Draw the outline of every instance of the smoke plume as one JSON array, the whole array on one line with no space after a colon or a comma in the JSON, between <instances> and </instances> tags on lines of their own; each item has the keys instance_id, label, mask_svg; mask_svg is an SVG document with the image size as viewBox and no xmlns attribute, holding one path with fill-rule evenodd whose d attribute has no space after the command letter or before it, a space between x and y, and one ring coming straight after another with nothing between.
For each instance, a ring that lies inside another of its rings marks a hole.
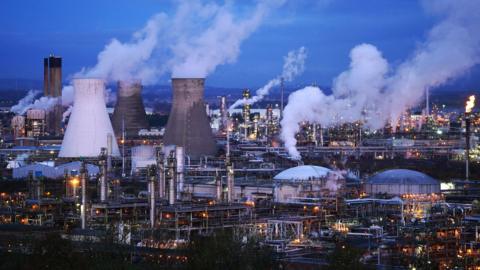
<instances>
[{"instance_id":1,"label":"smoke plume","mask_svg":"<svg viewBox=\"0 0 480 270\"><path fill-rule=\"evenodd\" d=\"M271 0L259 1L251 10L239 12L244 9L235 9L232 1L226 1L222 5L214 2L204 3L200 0L179 0L175 12L171 15L161 12L151 17L143 28L133 34L129 41L123 42L117 39L112 39L98 55L96 64L92 67L86 67L72 76L77 78L88 77L102 78L109 82L120 80L140 80L143 85L152 85L159 82L163 75L168 74L174 77L204 78L213 72L220 65L235 62L240 52L240 46L261 24L270 11L282 5L287 0ZM72 85L65 85L62 91L62 105L69 106L73 101L73 89ZM26 106L24 101L18 108ZM45 98L42 103L48 102ZM27 103L32 103L32 99Z\"/></svg>"},{"instance_id":2,"label":"smoke plume","mask_svg":"<svg viewBox=\"0 0 480 270\"><path fill-rule=\"evenodd\" d=\"M27 110L31 108L32 104L35 99L35 97L41 92L38 90L30 90L27 94L26 96L19 100L18 104L11 107L10 111L15 113L16 114L24 114Z\"/></svg>"},{"instance_id":3,"label":"smoke plume","mask_svg":"<svg viewBox=\"0 0 480 270\"><path fill-rule=\"evenodd\" d=\"M233 104L229 108L229 110L232 110L247 103L248 104L253 104L263 99L267 95L268 95L271 89L280 85L282 80L289 82L293 80L297 76L304 72L305 66L305 62L307 55L305 47L301 47L297 50L293 50L288 53L284 58L284 62L282 74L276 78L272 79L265 85L257 90L255 96L254 96L247 100L243 99L239 99Z\"/></svg>"},{"instance_id":4,"label":"smoke plume","mask_svg":"<svg viewBox=\"0 0 480 270\"><path fill-rule=\"evenodd\" d=\"M291 94L283 115L281 136L290 155L294 158L301 158L296 146L296 134L300 129L299 124L304 121L320 124L327 127L337 123L358 121L362 121L366 126L376 129L383 127L387 122L391 122L395 126L401 115L405 110L417 105L422 101L426 89L433 89L463 75L480 62L480 18L476 13L480 8L480 2L465 0L454 1L446 0L431 2L425 2L425 8L430 12L442 18L429 32L425 41L419 45L412 56L395 68L389 68L388 64L379 51L372 45L364 44L354 47L350 54L351 62L349 70L340 74L333 82L333 93L327 96L318 87L307 87Z\"/></svg>"}]
</instances>

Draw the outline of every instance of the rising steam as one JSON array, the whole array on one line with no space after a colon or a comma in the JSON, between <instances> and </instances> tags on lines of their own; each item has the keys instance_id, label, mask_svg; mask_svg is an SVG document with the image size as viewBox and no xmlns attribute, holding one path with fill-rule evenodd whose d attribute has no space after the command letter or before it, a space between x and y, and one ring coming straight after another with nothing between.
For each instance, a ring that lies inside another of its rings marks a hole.
<instances>
[{"instance_id":1,"label":"rising steam","mask_svg":"<svg viewBox=\"0 0 480 270\"><path fill-rule=\"evenodd\" d=\"M143 85L152 85L158 82L163 75L170 73L174 77L204 78L215 71L216 67L223 64L235 62L240 52L240 45L246 39L259 27L271 10L282 5L287 0L270 0L260 1L251 9L239 15L231 0L219 5L214 2L208 3L198 0L179 0L174 14L159 13L153 16L142 29L134 33L129 42L122 42L117 39L112 39L98 55L96 66L85 68L73 75L73 77L93 77L105 79L108 83L120 80L141 80ZM73 88L70 84L62 89L62 105L69 106L73 101ZM24 104L20 104L18 108L27 106ZM31 104L34 99L30 99L27 103ZM44 102L51 98L44 98ZM15 109L20 112L25 110Z\"/></svg>"},{"instance_id":2,"label":"rising steam","mask_svg":"<svg viewBox=\"0 0 480 270\"><path fill-rule=\"evenodd\" d=\"M424 2L427 10L444 18L429 31L426 41L420 45L411 57L397 67L390 69L378 50L374 46L365 44L355 47L350 54L351 60L350 69L339 75L334 81L332 95L327 96L318 87L308 87L297 91L291 94L283 115L281 136L290 155L294 158L301 158L296 146L295 134L299 131L299 123L303 121L318 123L324 126L345 122L362 121L371 128L380 128L390 121L395 125L401 115L405 110L418 104L422 100L425 90L439 86L466 73L472 67L480 62L480 17L476 14L480 7L480 2L465 0L442 0L433 2Z\"/></svg>"},{"instance_id":3,"label":"rising steam","mask_svg":"<svg viewBox=\"0 0 480 270\"><path fill-rule=\"evenodd\" d=\"M301 47L297 50L294 50L289 52L284 58L284 62L282 74L276 78L272 79L265 85L257 90L255 96L254 96L247 100L243 99L239 99L233 104L229 108L230 111L246 103L249 104L253 104L263 99L267 95L268 95L271 89L280 85L282 80L289 82L293 80L297 76L304 72L305 66L305 62L307 55L305 47Z\"/></svg>"},{"instance_id":4,"label":"rising steam","mask_svg":"<svg viewBox=\"0 0 480 270\"><path fill-rule=\"evenodd\" d=\"M11 107L10 111L16 114L24 114L27 110L31 108L35 99L35 97L41 92L38 90L30 90L27 94L26 96L19 100L18 104L15 105Z\"/></svg>"}]
</instances>

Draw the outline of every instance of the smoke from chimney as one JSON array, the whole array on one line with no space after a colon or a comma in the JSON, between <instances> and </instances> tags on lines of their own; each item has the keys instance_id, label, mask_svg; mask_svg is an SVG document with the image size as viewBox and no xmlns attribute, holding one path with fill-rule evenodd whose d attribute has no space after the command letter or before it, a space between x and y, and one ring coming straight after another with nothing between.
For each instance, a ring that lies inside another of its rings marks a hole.
<instances>
[{"instance_id":1,"label":"smoke from chimney","mask_svg":"<svg viewBox=\"0 0 480 270\"><path fill-rule=\"evenodd\" d=\"M240 45L246 39L259 27L270 11L282 5L287 0L273 0L259 1L252 10L236 15L233 2L227 0L224 4L210 3L203 3L199 0L179 0L174 14L170 16L162 12L152 16L143 28L133 34L131 40L127 42L122 42L115 38L98 54L96 66L85 68L70 77L79 78L100 78L108 82L123 80L140 80L143 85L152 85L158 82L166 73L170 73L175 78L203 78L215 71L216 67L223 64L234 63L240 53ZM73 100L72 96L72 85L67 85L62 88L62 106L69 106Z\"/></svg>"},{"instance_id":2,"label":"smoke from chimney","mask_svg":"<svg viewBox=\"0 0 480 270\"><path fill-rule=\"evenodd\" d=\"M374 46L366 44L359 45L352 50L350 69L337 77L334 81L332 95L327 96L318 87L307 87L291 94L289 98L289 102L284 111L281 136L290 155L294 158L301 158L295 146L296 142L295 135L299 130L299 122L307 121L327 126L340 122L362 121L371 128L381 128L385 123L390 122L395 126L400 116L405 110L414 106L421 102L426 89L433 89L463 75L471 68L480 62L480 18L476 13L480 8L480 2L464 0L456 1L441 0L433 2L424 1L426 10L443 18L429 31L426 41L420 44L412 56L395 68L389 68L387 63L378 50Z\"/></svg>"},{"instance_id":3,"label":"smoke from chimney","mask_svg":"<svg viewBox=\"0 0 480 270\"><path fill-rule=\"evenodd\" d=\"M251 97L252 98L246 100L242 98L238 100L233 104L229 108L230 111L234 109L247 103L251 105L263 99L267 95L268 95L271 89L280 85L282 78L289 83L291 81L297 76L304 72L305 66L305 62L307 55L305 47L301 47L297 50L292 50L284 57L284 61L283 70L281 75L271 80L265 85L257 90L255 96Z\"/></svg>"}]
</instances>

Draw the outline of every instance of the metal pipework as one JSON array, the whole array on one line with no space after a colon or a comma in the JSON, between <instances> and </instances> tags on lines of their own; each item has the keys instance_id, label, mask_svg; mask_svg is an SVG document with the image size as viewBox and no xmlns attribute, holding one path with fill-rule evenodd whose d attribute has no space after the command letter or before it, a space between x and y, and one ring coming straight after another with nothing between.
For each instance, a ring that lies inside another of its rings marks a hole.
<instances>
[{"instance_id":1,"label":"metal pipework","mask_svg":"<svg viewBox=\"0 0 480 270\"><path fill-rule=\"evenodd\" d=\"M160 148L157 149L156 161L157 165L158 182L158 188L159 198L162 199L166 198L166 184L165 177L166 179L165 170L165 160L163 150Z\"/></svg>"},{"instance_id":2,"label":"metal pipework","mask_svg":"<svg viewBox=\"0 0 480 270\"><path fill-rule=\"evenodd\" d=\"M217 203L221 202L222 200L222 181L221 176L218 171L217 169L216 172L215 176L216 194L216 199Z\"/></svg>"},{"instance_id":3,"label":"metal pipework","mask_svg":"<svg viewBox=\"0 0 480 270\"><path fill-rule=\"evenodd\" d=\"M107 199L107 184L108 164L108 157L107 159L108 152L107 148L102 148L101 151L99 163L100 163L102 174L101 172L100 183L100 201L104 203Z\"/></svg>"},{"instance_id":4,"label":"metal pipework","mask_svg":"<svg viewBox=\"0 0 480 270\"><path fill-rule=\"evenodd\" d=\"M176 170L176 162L175 151L172 150L169 155L168 159L167 160L167 165L169 184L169 196L168 194L169 205L171 205L175 204L176 198Z\"/></svg>"},{"instance_id":5,"label":"metal pipework","mask_svg":"<svg viewBox=\"0 0 480 270\"><path fill-rule=\"evenodd\" d=\"M155 180L157 172L156 171L156 165L152 165L148 167L147 178L148 176L148 188L149 194L150 214L150 224L151 228L155 228L155 218L156 214L155 205L156 201L155 194Z\"/></svg>"},{"instance_id":6,"label":"metal pipework","mask_svg":"<svg viewBox=\"0 0 480 270\"><path fill-rule=\"evenodd\" d=\"M112 170L112 147L113 135L110 133L108 133L107 138L107 147L106 151L107 163L107 172L111 172Z\"/></svg>"},{"instance_id":7,"label":"metal pipework","mask_svg":"<svg viewBox=\"0 0 480 270\"><path fill-rule=\"evenodd\" d=\"M228 188L227 195L227 199L228 203L232 203L233 202L234 188L234 168L232 163L229 164L228 163L226 168L227 172L227 190Z\"/></svg>"},{"instance_id":8,"label":"metal pipework","mask_svg":"<svg viewBox=\"0 0 480 270\"><path fill-rule=\"evenodd\" d=\"M227 128L227 135L226 156L226 160L225 160L227 175L227 202L232 204L233 200L234 178L234 171L233 164L230 159L230 141L229 139L230 135L229 128Z\"/></svg>"},{"instance_id":9,"label":"metal pipework","mask_svg":"<svg viewBox=\"0 0 480 270\"><path fill-rule=\"evenodd\" d=\"M82 162L80 170L81 184L82 192L82 196L81 201L82 199L81 210L81 228L84 229L86 228L86 197L87 181L85 164L86 163Z\"/></svg>"},{"instance_id":10,"label":"metal pipework","mask_svg":"<svg viewBox=\"0 0 480 270\"><path fill-rule=\"evenodd\" d=\"M184 148L180 146L175 147L176 167L176 179L177 183L176 188L177 186L176 193L176 198L177 200L181 200L182 193L184 192L184 162L185 158L184 153Z\"/></svg>"}]
</instances>

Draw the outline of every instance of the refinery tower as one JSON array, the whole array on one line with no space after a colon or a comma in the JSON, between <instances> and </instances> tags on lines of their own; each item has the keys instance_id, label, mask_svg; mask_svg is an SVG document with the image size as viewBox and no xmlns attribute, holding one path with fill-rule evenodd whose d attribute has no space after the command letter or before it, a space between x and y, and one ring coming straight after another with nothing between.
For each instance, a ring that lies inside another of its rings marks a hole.
<instances>
[{"instance_id":1,"label":"refinery tower","mask_svg":"<svg viewBox=\"0 0 480 270\"><path fill-rule=\"evenodd\" d=\"M204 155L214 155L216 152L216 145L212 133L204 102L204 85L205 79L201 78L172 78L173 96L173 102L165 132L164 141L164 145L175 145L184 147L185 153L193 158L198 158Z\"/></svg>"},{"instance_id":2,"label":"refinery tower","mask_svg":"<svg viewBox=\"0 0 480 270\"><path fill-rule=\"evenodd\" d=\"M138 81L118 81L117 100L112 119L112 124L116 135L119 138L124 130L127 137L136 137L141 129L149 129L149 125L147 121L145 110L141 93L142 93L142 84Z\"/></svg>"}]
</instances>

